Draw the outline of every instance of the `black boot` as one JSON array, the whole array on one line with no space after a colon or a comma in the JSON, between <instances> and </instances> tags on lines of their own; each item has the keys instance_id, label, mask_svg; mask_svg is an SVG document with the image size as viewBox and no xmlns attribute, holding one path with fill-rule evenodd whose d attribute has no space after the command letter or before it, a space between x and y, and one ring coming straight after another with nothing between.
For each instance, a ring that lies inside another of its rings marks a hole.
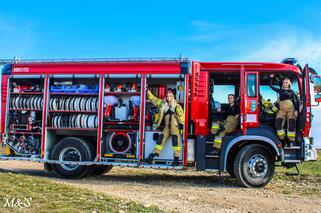
<instances>
[{"instance_id":1,"label":"black boot","mask_svg":"<svg viewBox=\"0 0 321 213\"><path fill-rule=\"evenodd\" d=\"M179 166L179 157L174 157L174 160L172 165L175 166Z\"/></svg>"},{"instance_id":2,"label":"black boot","mask_svg":"<svg viewBox=\"0 0 321 213\"><path fill-rule=\"evenodd\" d=\"M157 153L151 153L145 161L146 163L151 164L153 163L154 157L159 156Z\"/></svg>"}]
</instances>

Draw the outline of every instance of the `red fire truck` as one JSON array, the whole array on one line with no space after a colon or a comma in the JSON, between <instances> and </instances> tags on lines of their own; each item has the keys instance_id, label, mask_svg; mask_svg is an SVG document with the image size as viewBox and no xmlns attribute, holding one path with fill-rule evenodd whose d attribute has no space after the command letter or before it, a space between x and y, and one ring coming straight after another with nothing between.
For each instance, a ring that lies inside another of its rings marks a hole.
<instances>
[{"instance_id":1,"label":"red fire truck","mask_svg":"<svg viewBox=\"0 0 321 213\"><path fill-rule=\"evenodd\" d=\"M1 155L0 160L21 160L45 163L45 170L53 170L63 178L81 178L92 174L99 175L107 172L114 166L123 166L143 168L178 169L192 167L199 171L226 171L245 187L262 187L270 181L274 173L275 163L280 161L285 168L295 166L303 161L316 160L317 155L310 132L312 118L311 109L312 100L311 93L313 84L316 94L316 102L320 101L320 77L306 65L303 69L290 63L204 62L190 61L184 58L166 59L158 59L40 60L21 60L12 62L2 61L0 76L1 82L1 132L3 146L7 148L5 155ZM300 110L297 122L297 134L294 146L284 146L278 138L274 126L275 115L267 115L262 108L262 101L264 94L273 94L267 91L270 72L276 75L275 85L280 83L282 78L286 77L291 79L294 89L300 100ZM180 143L182 148L178 166L173 166L173 153L171 142L167 143L159 156L150 164L145 160L153 150L160 133L156 126L159 110L147 99L146 90L151 90L154 95L162 99L167 88L174 88L177 101L183 108L186 118ZM218 119L222 114L214 108L218 106L224 110L227 106L225 99L218 101L222 95L227 98L228 91L235 94L240 106L240 123L237 131L227 135L223 138L221 150L218 154L213 154L213 136L210 131L212 121Z\"/></svg>"}]
</instances>

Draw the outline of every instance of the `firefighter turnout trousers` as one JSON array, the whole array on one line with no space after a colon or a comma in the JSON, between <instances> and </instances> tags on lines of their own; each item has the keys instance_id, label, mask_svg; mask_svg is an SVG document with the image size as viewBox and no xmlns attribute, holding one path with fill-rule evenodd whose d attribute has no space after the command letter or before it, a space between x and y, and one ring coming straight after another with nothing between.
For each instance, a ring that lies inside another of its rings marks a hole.
<instances>
[{"instance_id":1,"label":"firefighter turnout trousers","mask_svg":"<svg viewBox=\"0 0 321 213\"><path fill-rule=\"evenodd\" d=\"M159 155L163 149L167 141L168 141L171 135L172 143L172 148L174 152L174 157L179 157L181 152L181 147L180 142L181 144L180 130L177 128L173 128L165 127L162 133L159 137L153 152Z\"/></svg>"},{"instance_id":2,"label":"firefighter turnout trousers","mask_svg":"<svg viewBox=\"0 0 321 213\"><path fill-rule=\"evenodd\" d=\"M285 135L286 135L284 128L285 123L287 120L287 138L291 141L295 141L296 131L296 122L295 109L293 104L291 100L286 100L284 101L280 101L280 109L278 113L276 118L275 125L277 132L278 137L282 140L285 139Z\"/></svg>"},{"instance_id":3,"label":"firefighter turnout trousers","mask_svg":"<svg viewBox=\"0 0 321 213\"><path fill-rule=\"evenodd\" d=\"M238 120L235 116L231 115L227 117L225 121L221 122L214 122L213 121L211 130L212 134L218 134L219 132L219 135L215 136L214 143L214 148L219 149L220 149L222 144L222 140L225 135L233 132L236 131L238 124Z\"/></svg>"}]
</instances>

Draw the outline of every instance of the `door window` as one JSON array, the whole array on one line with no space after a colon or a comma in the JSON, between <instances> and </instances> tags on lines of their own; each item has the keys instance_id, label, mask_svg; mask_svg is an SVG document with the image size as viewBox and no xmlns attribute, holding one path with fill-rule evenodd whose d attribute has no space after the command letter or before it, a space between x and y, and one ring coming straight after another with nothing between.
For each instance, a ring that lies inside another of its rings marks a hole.
<instances>
[{"instance_id":1,"label":"door window","mask_svg":"<svg viewBox=\"0 0 321 213\"><path fill-rule=\"evenodd\" d=\"M256 97L257 95L257 91L256 87L257 85L257 81L256 74L248 74L247 79L247 96L250 97Z\"/></svg>"}]
</instances>

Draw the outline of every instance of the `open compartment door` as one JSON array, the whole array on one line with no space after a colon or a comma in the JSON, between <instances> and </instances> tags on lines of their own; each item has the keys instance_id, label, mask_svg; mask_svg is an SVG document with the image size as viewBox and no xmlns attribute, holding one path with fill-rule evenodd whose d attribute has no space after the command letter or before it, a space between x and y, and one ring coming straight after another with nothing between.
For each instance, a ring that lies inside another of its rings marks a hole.
<instances>
[{"instance_id":1,"label":"open compartment door","mask_svg":"<svg viewBox=\"0 0 321 213\"><path fill-rule=\"evenodd\" d=\"M303 70L302 77L302 81L303 95L302 93L303 106L301 114L299 120L299 129L302 133L303 131L304 136L309 136L309 134L311 126L311 102L310 83L310 76L309 69L308 65L306 65Z\"/></svg>"}]
</instances>

